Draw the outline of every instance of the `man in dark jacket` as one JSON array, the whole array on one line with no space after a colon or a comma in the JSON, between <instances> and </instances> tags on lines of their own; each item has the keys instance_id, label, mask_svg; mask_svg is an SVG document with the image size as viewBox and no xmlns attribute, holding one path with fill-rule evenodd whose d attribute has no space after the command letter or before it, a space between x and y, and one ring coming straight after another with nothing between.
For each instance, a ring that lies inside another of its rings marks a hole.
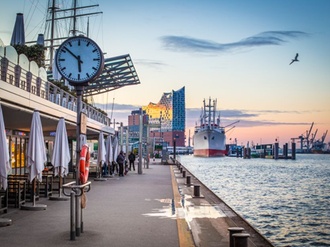
<instances>
[{"instance_id":1,"label":"man in dark jacket","mask_svg":"<svg viewBox=\"0 0 330 247\"><path fill-rule=\"evenodd\" d=\"M116 161L119 165L119 176L124 176L124 172L123 174L124 167L125 157L122 150L121 152L120 150L119 156L118 154Z\"/></svg>"},{"instance_id":2,"label":"man in dark jacket","mask_svg":"<svg viewBox=\"0 0 330 247\"><path fill-rule=\"evenodd\" d=\"M135 166L134 162L136 157L135 156L133 152L132 151L129 155L128 160L129 158L129 169L131 172L131 168L133 165L133 169L135 172Z\"/></svg>"}]
</instances>

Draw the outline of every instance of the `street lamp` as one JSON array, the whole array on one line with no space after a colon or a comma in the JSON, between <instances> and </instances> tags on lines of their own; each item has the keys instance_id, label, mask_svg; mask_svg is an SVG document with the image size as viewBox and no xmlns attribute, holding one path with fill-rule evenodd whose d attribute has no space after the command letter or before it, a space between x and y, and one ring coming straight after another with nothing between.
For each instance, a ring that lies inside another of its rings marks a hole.
<instances>
[{"instance_id":1,"label":"street lamp","mask_svg":"<svg viewBox=\"0 0 330 247\"><path fill-rule=\"evenodd\" d=\"M162 111L160 111L160 116L159 120L160 124L160 127L159 134L160 132L159 136L162 149L161 154L162 156L163 154L163 146L164 142L163 144L162 131L161 127L163 126L161 126L162 122ZM159 151L158 152L159 154Z\"/></svg>"},{"instance_id":2,"label":"street lamp","mask_svg":"<svg viewBox=\"0 0 330 247\"><path fill-rule=\"evenodd\" d=\"M176 160L176 139L179 138L179 135L177 134L176 133L173 139L173 148L174 156L174 160Z\"/></svg>"}]
</instances>

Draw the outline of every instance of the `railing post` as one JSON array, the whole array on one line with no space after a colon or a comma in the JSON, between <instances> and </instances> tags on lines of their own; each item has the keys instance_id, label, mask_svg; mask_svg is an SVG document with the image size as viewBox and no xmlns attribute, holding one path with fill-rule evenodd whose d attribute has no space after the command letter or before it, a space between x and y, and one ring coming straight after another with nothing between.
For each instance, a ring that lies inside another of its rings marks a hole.
<instances>
[{"instance_id":1,"label":"railing post","mask_svg":"<svg viewBox=\"0 0 330 247\"><path fill-rule=\"evenodd\" d=\"M71 191L70 196L70 240L75 240L76 233L75 230L75 192L73 191Z\"/></svg>"}]
</instances>

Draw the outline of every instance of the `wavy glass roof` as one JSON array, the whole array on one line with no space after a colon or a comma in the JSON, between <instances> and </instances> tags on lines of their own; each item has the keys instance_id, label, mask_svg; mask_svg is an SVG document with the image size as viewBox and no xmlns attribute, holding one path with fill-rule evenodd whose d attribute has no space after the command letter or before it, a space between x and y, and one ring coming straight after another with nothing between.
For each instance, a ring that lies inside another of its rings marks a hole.
<instances>
[{"instance_id":1,"label":"wavy glass roof","mask_svg":"<svg viewBox=\"0 0 330 247\"><path fill-rule=\"evenodd\" d=\"M85 86L84 95L90 96L111 91L125 86L140 84L140 81L130 56L129 54L119 56L105 59L103 72L101 74L98 78L89 84L86 88Z\"/></svg>"}]
</instances>

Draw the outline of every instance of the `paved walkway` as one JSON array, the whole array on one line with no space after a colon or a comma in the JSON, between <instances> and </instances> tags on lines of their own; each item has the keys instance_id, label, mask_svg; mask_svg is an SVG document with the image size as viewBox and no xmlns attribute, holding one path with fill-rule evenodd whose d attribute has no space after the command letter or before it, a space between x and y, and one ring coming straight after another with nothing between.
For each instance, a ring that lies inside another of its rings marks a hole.
<instances>
[{"instance_id":1,"label":"paved walkway","mask_svg":"<svg viewBox=\"0 0 330 247\"><path fill-rule=\"evenodd\" d=\"M176 218L172 213L172 206L173 193L170 169L171 166L163 165L159 163L151 163L148 169L143 169L143 174L138 174L130 171L126 177L117 177L111 178L106 181L94 181L90 178L92 182L91 191L87 193L87 205L83 212L84 232L72 242L70 238L70 201L52 201L45 198L40 199L36 204L46 204L48 209L41 211L33 211L17 210L9 208L9 214L1 214L0 217L12 218L13 222L11 226L0 228L0 245L5 247L28 246L41 247L62 246L116 246L120 247L137 246L151 247L158 246L179 246L179 239Z\"/></svg>"}]
</instances>

